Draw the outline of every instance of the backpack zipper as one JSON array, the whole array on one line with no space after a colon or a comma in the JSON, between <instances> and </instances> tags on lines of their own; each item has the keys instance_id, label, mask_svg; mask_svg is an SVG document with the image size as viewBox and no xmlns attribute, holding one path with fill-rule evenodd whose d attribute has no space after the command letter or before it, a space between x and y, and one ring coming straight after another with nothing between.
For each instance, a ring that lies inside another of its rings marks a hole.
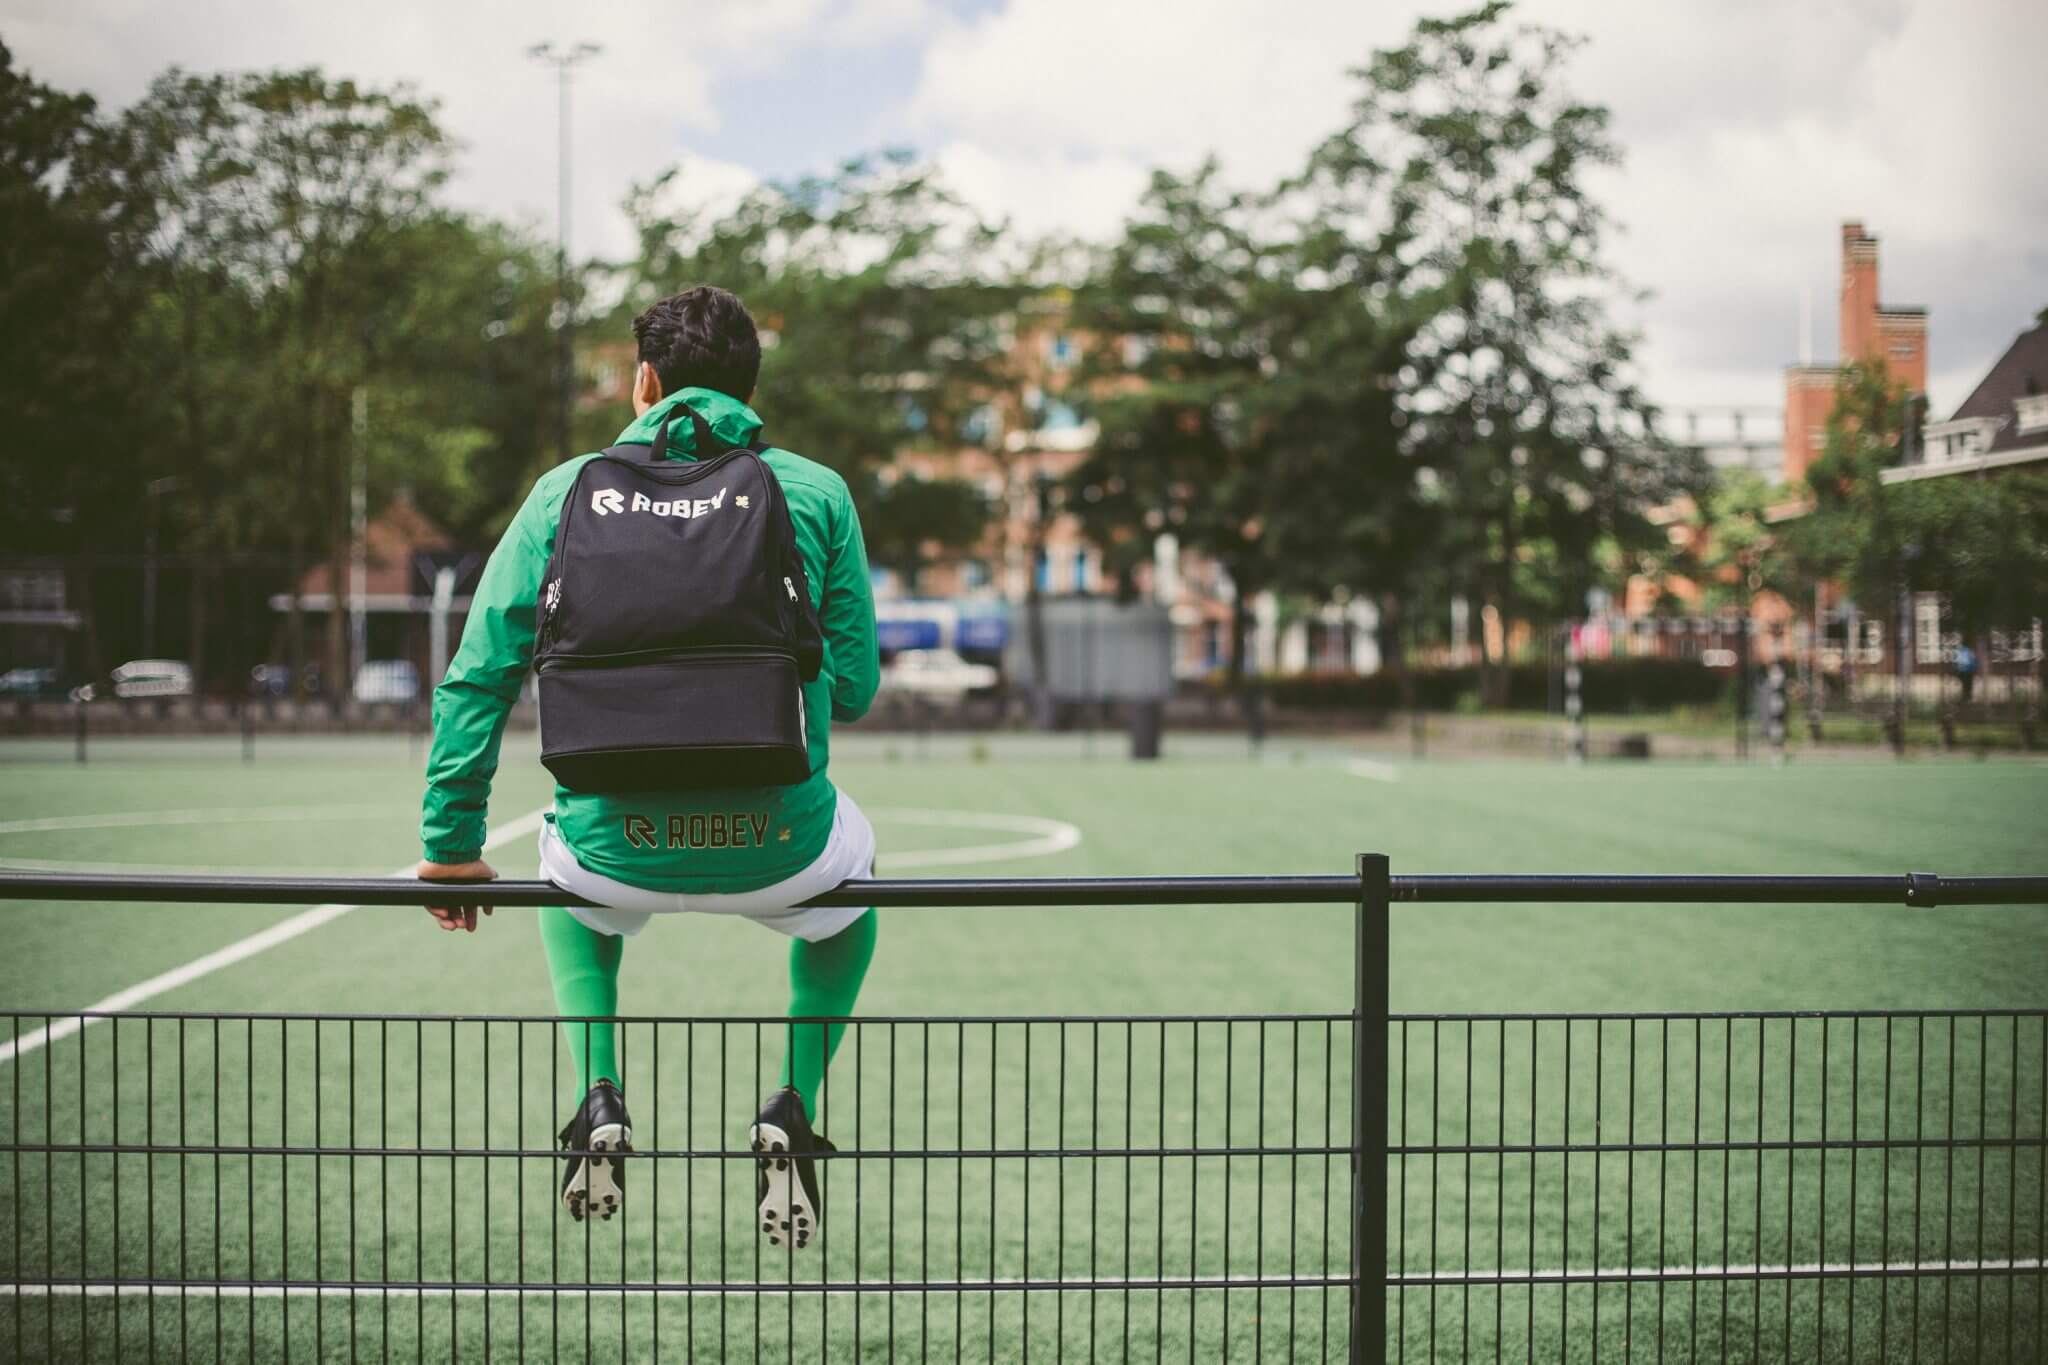
<instances>
[{"instance_id":1,"label":"backpack zipper","mask_svg":"<svg viewBox=\"0 0 2048 1365\"><path fill-rule=\"evenodd\" d=\"M543 617L540 635L540 648L544 649L552 643L558 633L559 619L558 610L562 594L562 579L558 576L546 585L543 598Z\"/></svg>"}]
</instances>

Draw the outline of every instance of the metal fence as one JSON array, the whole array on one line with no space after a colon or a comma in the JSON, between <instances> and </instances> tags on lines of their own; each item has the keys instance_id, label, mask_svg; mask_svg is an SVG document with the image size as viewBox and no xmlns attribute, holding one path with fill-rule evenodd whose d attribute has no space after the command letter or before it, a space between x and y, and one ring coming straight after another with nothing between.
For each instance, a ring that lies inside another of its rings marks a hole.
<instances>
[{"instance_id":1,"label":"metal fence","mask_svg":"<svg viewBox=\"0 0 2048 1365\"><path fill-rule=\"evenodd\" d=\"M1351 903L1356 913L1356 995L1350 1012L1244 1016L861 1018L850 1025L818 1118L840 1149L821 1159L825 1227L806 1253L768 1247L755 1235L746 1118L772 1081L787 1031L823 1020L627 1018L620 1064L636 1127L622 1219L578 1225L557 1214L554 1132L571 1079L551 1019L498 1016L9 1012L17 1045L0 1087L9 1321L0 1336L15 1359L1054 1360L2043 1360L2048 1303L2048 1006L2014 1011L1390 1014L1388 924L1398 904L1490 901L2048 904L2048 878L1395 877L1373 856L1349 877L879 881L846 885L827 900L892 905ZM408 881L0 874L0 898L408 904L450 896ZM562 903L559 889L515 881L490 888L497 906Z\"/></svg>"}]
</instances>

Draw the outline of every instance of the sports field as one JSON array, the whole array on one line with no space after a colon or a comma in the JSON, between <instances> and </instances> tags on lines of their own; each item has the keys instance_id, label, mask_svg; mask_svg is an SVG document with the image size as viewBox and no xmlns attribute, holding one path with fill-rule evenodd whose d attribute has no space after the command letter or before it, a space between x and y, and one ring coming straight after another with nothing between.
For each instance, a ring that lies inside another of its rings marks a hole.
<instances>
[{"instance_id":1,"label":"sports field","mask_svg":"<svg viewBox=\"0 0 2048 1365\"><path fill-rule=\"evenodd\" d=\"M639 1147L689 1154L637 1162L623 1224L573 1226L554 1207L556 1162L458 1153L546 1148L573 1101L566 1062L546 1025L190 1019L96 1024L45 1044L44 1017L26 1016L0 1084L0 1132L73 1151L15 1153L11 1226L0 1225L8 1277L460 1283L464 1293L98 1294L40 1290L16 1302L2 1348L30 1358L406 1356L562 1359L694 1357L1018 1359L1025 1296L1014 1293L566 1295L532 1287L591 1281L1043 1280L1343 1273L1347 1175L1323 1149L1348 1141L1352 914L1325 908L888 910L861 1012L884 1021L852 1032L828 1087L821 1127L844 1148L982 1152L980 1159L872 1156L829 1163L826 1243L809 1265L758 1247L740 1138L779 1056L785 941L751 926L696 917L657 923L628 948L623 1011L701 1023L629 1025L624 1058ZM1396 1270L1838 1264L1933 1256L2011 1271L1926 1282L1798 1279L1711 1285L1407 1291L1396 1330L1414 1355L1567 1359L1666 1347L1679 1358L1871 1358L1878 1331L1931 1359L2038 1359L2048 909L1501 906L1396 909L1392 1005L1404 1015L1714 1013L1665 1021L1428 1020L1397 1025L1395 1119L1408 1142L1498 1145L1711 1136L1776 1142L1902 1128L2008 1140L2001 1147L1642 1154L1412 1156L1399 1162ZM1402 872L2040 872L2048 858L2048 765L2036 762L1565 765L1391 762L1324 745L1171 739L1167 762L1129 765L1115 743L846 738L833 771L876 820L884 875L1338 872L1372 849ZM439 934L419 910L334 911L266 948L255 938L301 912L246 908L8 905L0 1003L61 1016L113 998L136 1010L416 1016L549 1014L553 1003L530 914L502 910L474 936ZM82 768L53 746L0 749L0 865L389 873L415 859L419 756L403 738L260 741L253 763L216 741L103 743ZM1315 1359L1344 1349L1344 1299L1304 1284L1291 1290L1033 1294L1031 1352L1093 1358ZM529 877L546 776L515 736L492 805L500 873ZM1989 1010L1997 1016L1725 1018L1719 1012ZM235 1156L160 1154L176 1145L252 1147ZM1086 1156L1107 1145L1157 1149L1156 1160ZM1168 1155L1266 1145L1269 1155Z\"/></svg>"}]
</instances>

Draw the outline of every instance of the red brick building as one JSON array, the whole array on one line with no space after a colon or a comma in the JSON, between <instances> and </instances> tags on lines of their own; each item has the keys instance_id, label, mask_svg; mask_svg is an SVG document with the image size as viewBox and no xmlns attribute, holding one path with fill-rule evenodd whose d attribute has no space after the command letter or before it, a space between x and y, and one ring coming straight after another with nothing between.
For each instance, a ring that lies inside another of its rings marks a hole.
<instances>
[{"instance_id":1,"label":"red brick building","mask_svg":"<svg viewBox=\"0 0 2048 1365\"><path fill-rule=\"evenodd\" d=\"M1892 379L1913 394L1925 393L1927 374L1927 313L1925 307L1883 304L1880 295L1878 238L1867 232L1859 221L1842 224L1838 313L1839 357L1837 366L1802 365L1787 367L1782 478L1786 483L1798 483L1824 443L1826 424L1834 409L1835 393L1843 367L1856 362L1883 364Z\"/></svg>"}]
</instances>

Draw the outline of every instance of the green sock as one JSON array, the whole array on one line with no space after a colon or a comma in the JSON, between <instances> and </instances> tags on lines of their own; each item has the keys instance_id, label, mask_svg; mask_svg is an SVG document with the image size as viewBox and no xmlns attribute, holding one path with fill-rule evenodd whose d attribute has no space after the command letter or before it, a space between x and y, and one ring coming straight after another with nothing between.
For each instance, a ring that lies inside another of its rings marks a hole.
<instances>
[{"instance_id":1,"label":"green sock","mask_svg":"<svg viewBox=\"0 0 2048 1365\"><path fill-rule=\"evenodd\" d=\"M597 933L560 908L543 908L538 914L558 1015L607 1016L616 1014L618 994L617 982L623 951L623 937ZM600 1078L621 1081L615 1057L615 1025L608 1022L592 1025L566 1021L560 1027L575 1069L578 1099Z\"/></svg>"},{"instance_id":2,"label":"green sock","mask_svg":"<svg viewBox=\"0 0 2048 1365\"><path fill-rule=\"evenodd\" d=\"M877 917L872 907L839 934L821 941L793 940L790 959L791 999L788 1011L790 1018L850 1015L874 952L877 934ZM845 1023L792 1025L780 1082L795 1089L809 1113L813 1113L825 1070L845 1033Z\"/></svg>"}]
</instances>

